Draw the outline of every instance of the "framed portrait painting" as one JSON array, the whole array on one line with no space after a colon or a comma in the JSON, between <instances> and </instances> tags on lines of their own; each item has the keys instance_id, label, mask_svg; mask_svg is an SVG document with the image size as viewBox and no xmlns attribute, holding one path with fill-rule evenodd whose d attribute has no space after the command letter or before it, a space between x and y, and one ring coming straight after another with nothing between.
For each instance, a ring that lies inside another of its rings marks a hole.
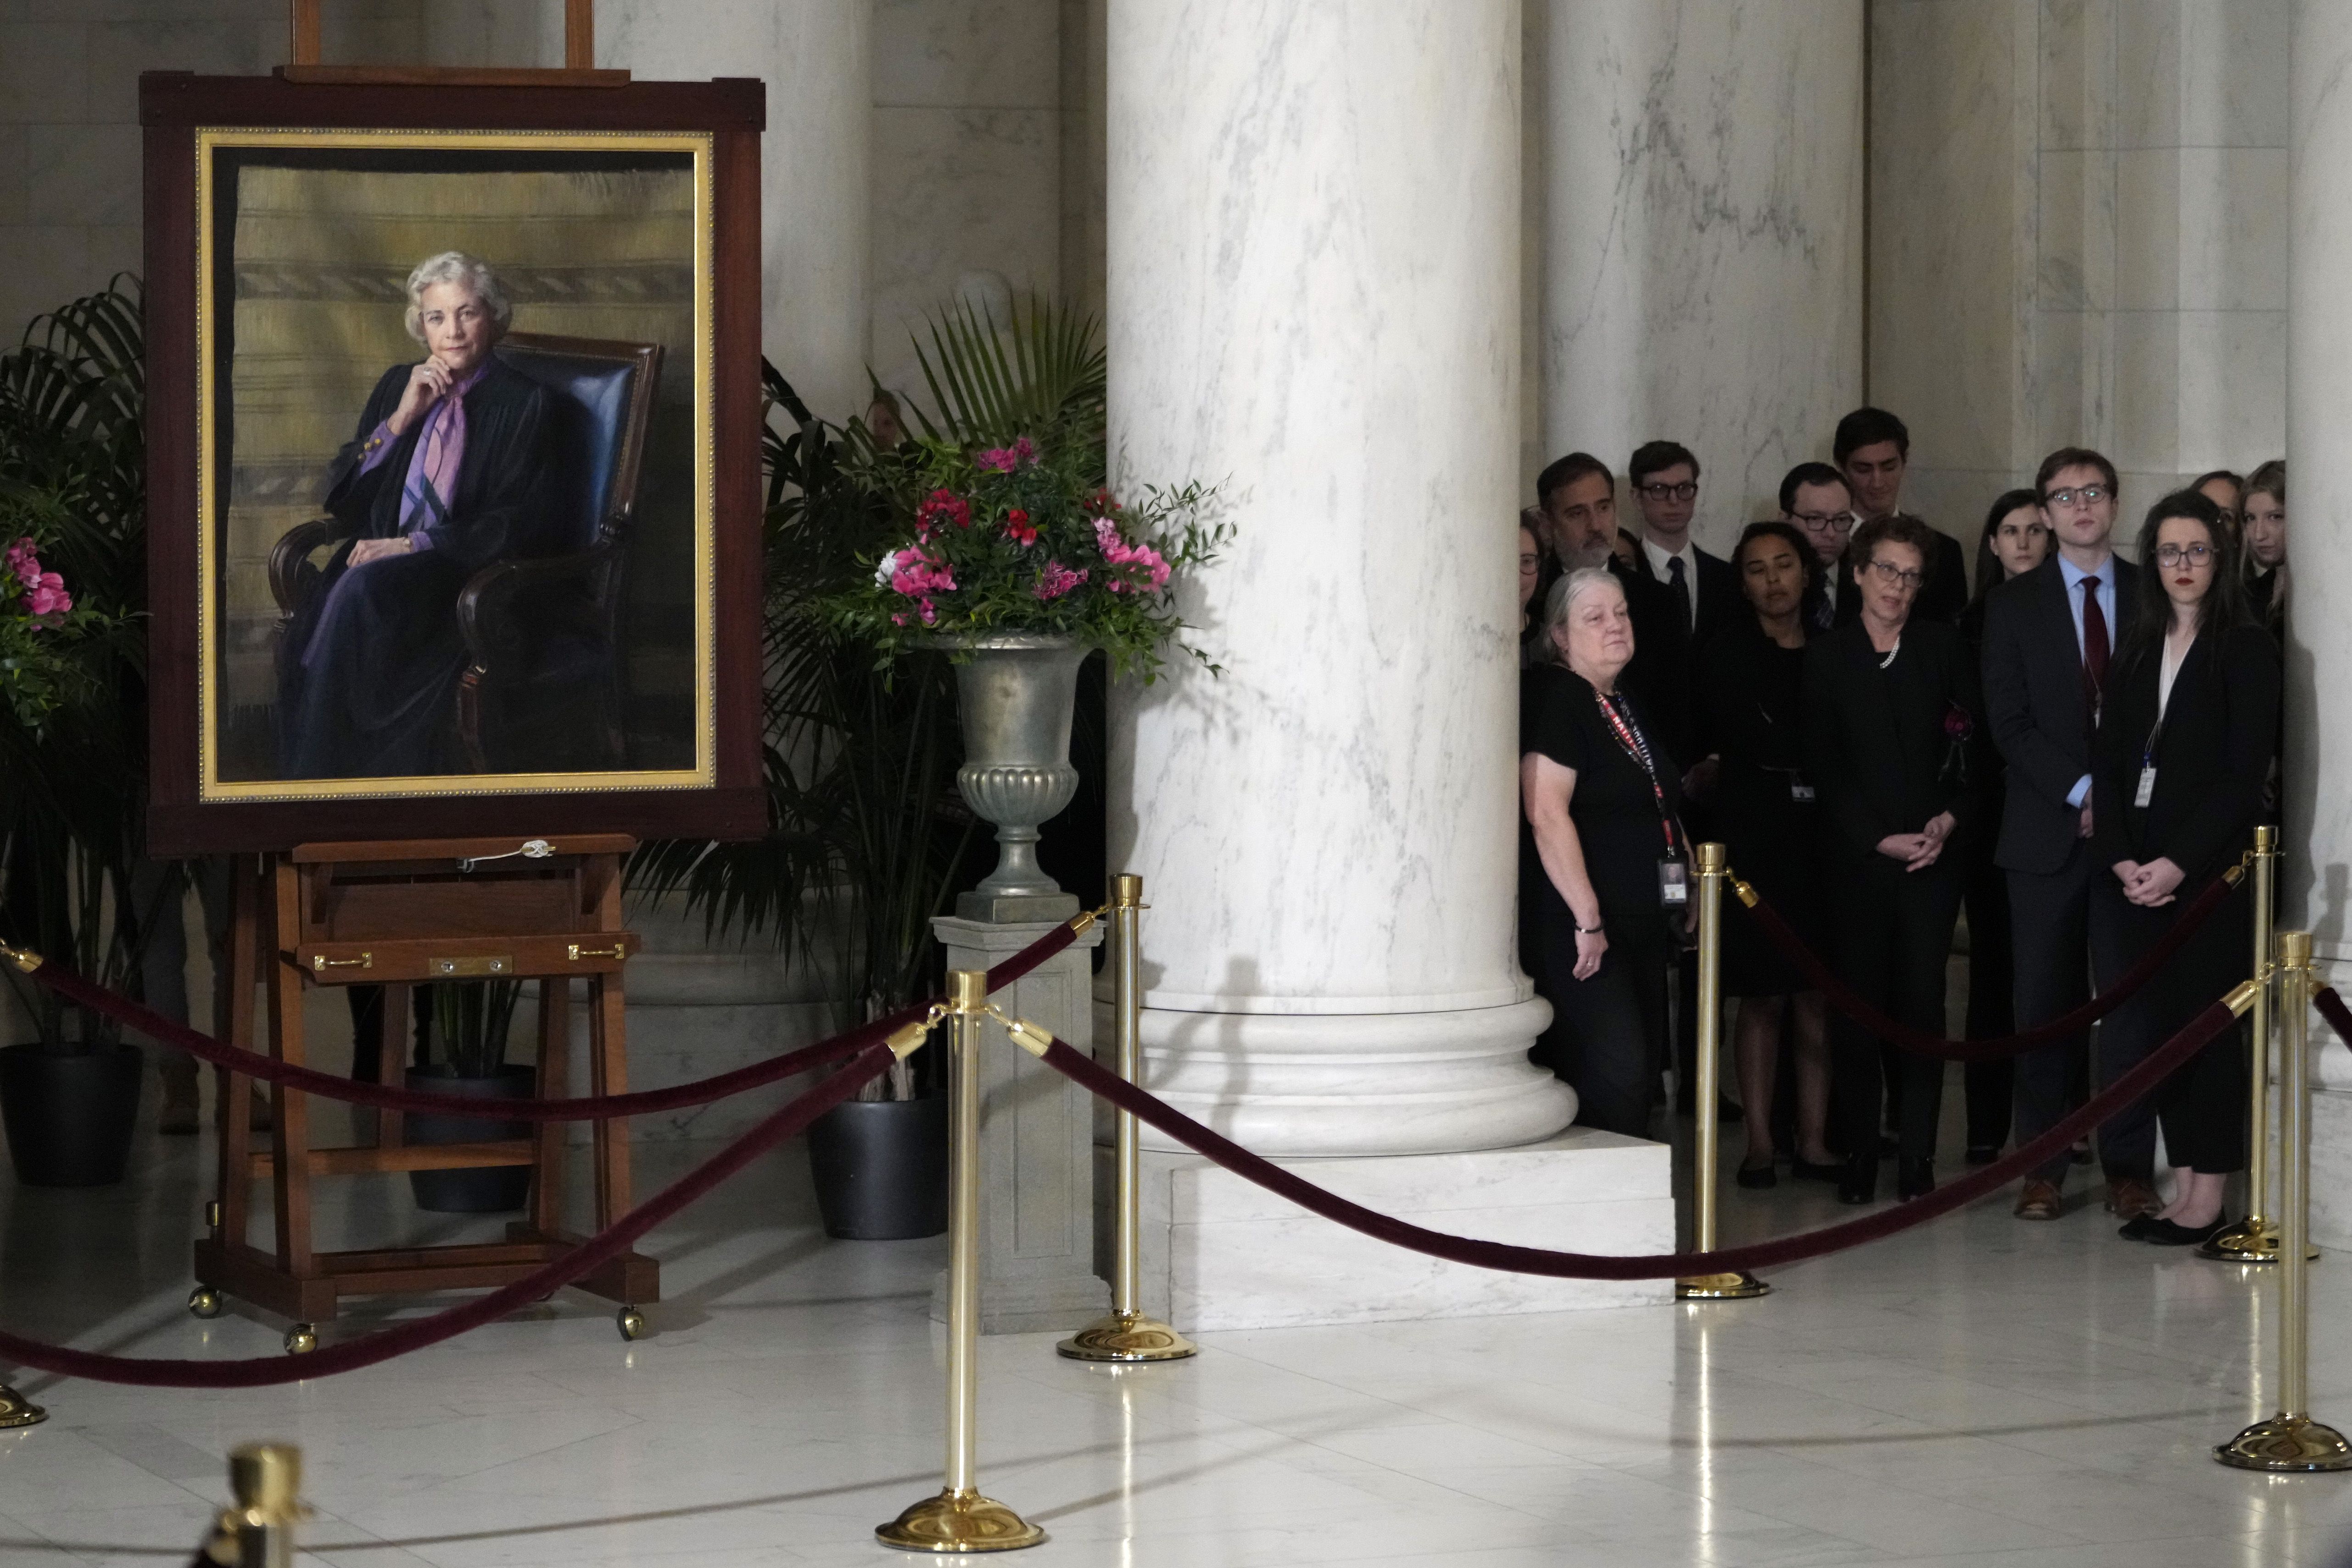
<instances>
[{"instance_id":1,"label":"framed portrait painting","mask_svg":"<svg viewBox=\"0 0 2352 1568\"><path fill-rule=\"evenodd\" d=\"M759 744L759 82L655 83L612 87L352 86L156 73L144 78L154 852L281 849L300 842L617 831L645 837L747 837L764 827Z\"/></svg>"}]
</instances>

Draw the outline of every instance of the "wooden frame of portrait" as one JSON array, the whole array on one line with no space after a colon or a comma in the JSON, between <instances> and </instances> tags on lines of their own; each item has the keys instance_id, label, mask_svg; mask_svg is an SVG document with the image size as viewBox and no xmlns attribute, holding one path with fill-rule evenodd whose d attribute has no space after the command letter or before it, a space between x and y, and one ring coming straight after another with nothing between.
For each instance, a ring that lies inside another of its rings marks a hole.
<instances>
[{"instance_id":1,"label":"wooden frame of portrait","mask_svg":"<svg viewBox=\"0 0 2352 1568\"><path fill-rule=\"evenodd\" d=\"M150 851L156 855L286 850L301 843L588 832L653 838L750 838L766 828L761 747L760 152L764 87L757 80L586 86L331 84L156 71L142 77L147 331L151 732ZM690 765L322 780L229 779L220 767L219 691L224 652L215 623L226 518L211 405L224 369L213 357L208 168L223 148L303 146L323 148L686 149L696 179L692 754Z\"/></svg>"}]
</instances>

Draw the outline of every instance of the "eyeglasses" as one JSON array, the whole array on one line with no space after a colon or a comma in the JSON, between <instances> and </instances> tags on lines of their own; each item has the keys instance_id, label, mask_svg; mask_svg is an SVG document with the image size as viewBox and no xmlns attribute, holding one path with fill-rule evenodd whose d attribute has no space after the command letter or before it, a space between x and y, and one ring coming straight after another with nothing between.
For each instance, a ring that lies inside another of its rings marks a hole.
<instances>
[{"instance_id":1,"label":"eyeglasses","mask_svg":"<svg viewBox=\"0 0 2352 1568\"><path fill-rule=\"evenodd\" d=\"M1518 559L1519 570L1523 574L1529 574L1538 571L1541 563L1540 554L1531 553L1522 553Z\"/></svg>"},{"instance_id":2,"label":"eyeglasses","mask_svg":"<svg viewBox=\"0 0 2352 1568\"><path fill-rule=\"evenodd\" d=\"M1902 569L1883 559L1873 559L1866 566L1885 584L1914 591L1921 585L1924 574L1921 570Z\"/></svg>"},{"instance_id":3,"label":"eyeglasses","mask_svg":"<svg viewBox=\"0 0 2352 1568\"><path fill-rule=\"evenodd\" d=\"M1849 533L1855 525L1855 515L1850 511L1832 513L1813 513L1799 512L1790 514L1793 519L1808 528L1817 530L1825 529L1842 534Z\"/></svg>"},{"instance_id":4,"label":"eyeglasses","mask_svg":"<svg viewBox=\"0 0 2352 1568\"><path fill-rule=\"evenodd\" d=\"M2113 491L2105 486L2094 485L2073 488L2063 488L2048 492L2043 498L2044 505L2067 507L2078 504L2085 507L2094 506L2112 496Z\"/></svg>"},{"instance_id":5,"label":"eyeglasses","mask_svg":"<svg viewBox=\"0 0 2352 1568\"><path fill-rule=\"evenodd\" d=\"M2160 545L2154 552L2158 565L2169 568L2186 563L2194 569L2207 565L2213 553L2210 546L2204 543L2196 543L2186 546L2173 545Z\"/></svg>"},{"instance_id":6,"label":"eyeglasses","mask_svg":"<svg viewBox=\"0 0 2352 1568\"><path fill-rule=\"evenodd\" d=\"M1675 500L1684 501L1694 499L1698 492L1698 486L1694 480L1673 484L1658 483L1636 486L1641 494L1655 501Z\"/></svg>"}]
</instances>

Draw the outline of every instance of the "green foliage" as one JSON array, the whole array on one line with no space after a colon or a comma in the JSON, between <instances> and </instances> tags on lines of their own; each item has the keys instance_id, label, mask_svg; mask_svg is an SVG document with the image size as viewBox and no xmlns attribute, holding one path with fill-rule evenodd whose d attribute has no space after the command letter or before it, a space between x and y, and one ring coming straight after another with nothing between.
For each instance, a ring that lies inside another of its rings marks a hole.
<instances>
[{"instance_id":1,"label":"green foliage","mask_svg":"<svg viewBox=\"0 0 2352 1568\"><path fill-rule=\"evenodd\" d=\"M1034 298L1012 305L1009 327L1000 329L991 311L961 302L929 322L929 350L917 338L915 350L938 413L936 421L918 404L911 411L923 435L932 441L972 446L1009 445L1020 435L1052 432L1066 445L1097 455L1089 483L1100 485L1108 363L1096 320Z\"/></svg>"},{"instance_id":2,"label":"green foliage","mask_svg":"<svg viewBox=\"0 0 2352 1568\"><path fill-rule=\"evenodd\" d=\"M19 346L0 356L0 533L37 540L42 567L59 573L75 601L47 669L13 686L0 711L0 930L110 987L136 988L139 955L158 919L176 917L177 879L166 878L143 906L131 895L131 872L142 854L147 763L143 612L146 601L142 314L138 281L124 276L105 290L33 321ZM46 1043L61 1045L70 1034L65 1011L48 992L19 985ZM79 1037L89 1042L113 1037L111 1025L82 1019Z\"/></svg>"},{"instance_id":3,"label":"green foliage","mask_svg":"<svg viewBox=\"0 0 2352 1568\"><path fill-rule=\"evenodd\" d=\"M505 1063L511 1023L521 983L510 979L477 982L437 982L425 988L429 993L432 1037L440 1061L461 1078L493 1077Z\"/></svg>"}]
</instances>

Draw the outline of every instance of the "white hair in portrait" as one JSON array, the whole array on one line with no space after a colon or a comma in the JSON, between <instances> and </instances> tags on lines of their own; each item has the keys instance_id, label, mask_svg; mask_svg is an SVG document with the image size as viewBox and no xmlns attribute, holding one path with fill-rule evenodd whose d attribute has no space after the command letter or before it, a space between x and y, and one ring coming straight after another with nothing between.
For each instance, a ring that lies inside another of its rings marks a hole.
<instances>
[{"instance_id":1,"label":"white hair in portrait","mask_svg":"<svg viewBox=\"0 0 2352 1568\"><path fill-rule=\"evenodd\" d=\"M408 277L406 287L408 301L404 320L409 336L422 343L425 340L422 320L422 300L425 290L436 284L452 283L466 288L488 312L495 329L502 335L511 321L512 307L491 267L487 262L460 251L446 251L420 262Z\"/></svg>"}]
</instances>

